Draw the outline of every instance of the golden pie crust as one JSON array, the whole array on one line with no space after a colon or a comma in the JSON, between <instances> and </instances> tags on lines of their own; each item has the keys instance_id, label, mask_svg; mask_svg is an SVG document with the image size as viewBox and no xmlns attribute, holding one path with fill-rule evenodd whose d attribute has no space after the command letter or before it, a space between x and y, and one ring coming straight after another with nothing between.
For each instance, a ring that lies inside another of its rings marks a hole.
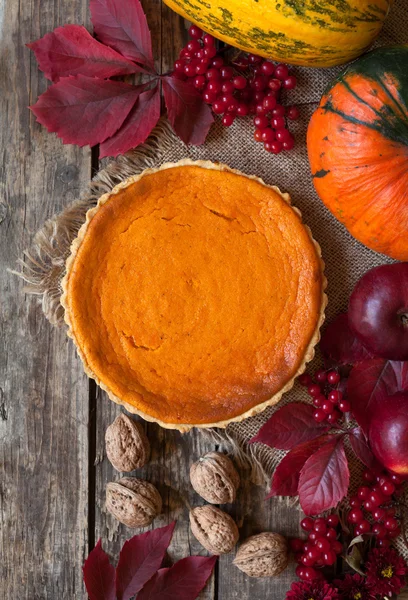
<instances>
[{"instance_id":1,"label":"golden pie crust","mask_svg":"<svg viewBox=\"0 0 408 600\"><path fill-rule=\"evenodd\" d=\"M192 427L223 427L251 416L278 402L313 357L327 302L320 248L313 239L309 228L302 224L300 212L291 206L289 197L260 179L212 162L185 159L177 163L167 163L156 169L149 169L123 182L100 198L96 207L88 211L85 221L72 245L63 282L62 302L69 334L74 340L87 372L108 394L110 398L130 411L165 427L186 431Z\"/></svg>"}]
</instances>

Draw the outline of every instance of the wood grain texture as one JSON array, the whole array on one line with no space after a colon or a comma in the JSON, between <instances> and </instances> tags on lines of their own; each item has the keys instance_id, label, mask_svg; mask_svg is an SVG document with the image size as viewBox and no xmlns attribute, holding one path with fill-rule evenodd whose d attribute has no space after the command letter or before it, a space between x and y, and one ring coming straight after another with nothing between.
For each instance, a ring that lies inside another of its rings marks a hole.
<instances>
[{"instance_id":1,"label":"wood grain texture","mask_svg":"<svg viewBox=\"0 0 408 600\"><path fill-rule=\"evenodd\" d=\"M74 199L90 179L90 151L62 146L60 141L37 124L28 107L48 85L25 44L66 22L87 22L86 0L71 2L45 0L23 3L7 0L0 4L0 153L0 446L0 598L6 600L17 598L30 600L83 598L81 566L87 550L87 527L88 383L74 351L64 332L53 329L44 318L38 298L24 296L22 282L5 270L15 267L15 261L29 244L33 234L46 219Z\"/></svg>"}]
</instances>

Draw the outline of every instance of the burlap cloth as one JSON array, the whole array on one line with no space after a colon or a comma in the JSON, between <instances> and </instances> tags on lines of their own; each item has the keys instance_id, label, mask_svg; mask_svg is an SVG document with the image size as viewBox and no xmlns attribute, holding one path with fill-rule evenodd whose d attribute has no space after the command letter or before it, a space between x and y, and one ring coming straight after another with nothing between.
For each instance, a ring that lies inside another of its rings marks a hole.
<instances>
[{"instance_id":1,"label":"burlap cloth","mask_svg":"<svg viewBox=\"0 0 408 600\"><path fill-rule=\"evenodd\" d=\"M341 68L323 69L295 68L299 86L290 93L288 101L301 107L301 118L290 126L296 137L296 149L276 156L268 153L253 138L254 127L250 118L237 120L231 128L224 128L218 122L213 126L205 144L200 147L188 147L173 134L166 121L162 120L146 144L111 163L97 175L89 189L82 198L45 224L35 237L32 247L21 262L21 274L28 283L27 291L41 295L44 313L54 325L63 323L63 310L59 303L60 285L70 245L85 217L86 210L95 205L97 198L122 180L148 167L156 167L163 163L184 158L219 161L249 174L254 174L291 195L292 203L301 210L304 222L308 224L321 247L326 269L329 302L326 314L328 320L347 307L348 298L357 280L370 268L389 261L386 257L369 250L350 236L343 226L332 216L319 199L314 189L308 163L305 140L308 122L325 88ZM274 468L285 453L269 449L262 445L247 447L246 443L277 408L271 408L258 416L228 427L226 431L210 431L213 437L232 442L236 451L243 450L258 470L269 478ZM376 45L408 43L408 0L397 0ZM309 401L306 393L298 384L284 396L279 405L296 400ZM355 460L351 460L351 490L359 484L361 465ZM398 547L408 559L408 547L398 539ZM314 370L321 360L318 354L309 368Z\"/></svg>"}]
</instances>

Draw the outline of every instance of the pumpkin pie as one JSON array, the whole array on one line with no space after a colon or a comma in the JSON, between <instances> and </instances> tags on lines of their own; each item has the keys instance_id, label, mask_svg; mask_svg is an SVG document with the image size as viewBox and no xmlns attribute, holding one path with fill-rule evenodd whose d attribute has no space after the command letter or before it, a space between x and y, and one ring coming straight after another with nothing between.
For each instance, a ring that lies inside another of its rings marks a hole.
<instances>
[{"instance_id":1,"label":"pumpkin pie","mask_svg":"<svg viewBox=\"0 0 408 600\"><path fill-rule=\"evenodd\" d=\"M69 334L74 340L87 372L108 394L111 399L148 420L183 431L193 427L223 426L255 414L278 402L313 356L326 303L325 281L319 247L302 221L299 211L291 206L289 197L255 177L245 175L220 164L185 160L148 170L125 181L100 198L96 207L88 211L86 220L72 246L64 280L62 301Z\"/></svg>"}]
</instances>

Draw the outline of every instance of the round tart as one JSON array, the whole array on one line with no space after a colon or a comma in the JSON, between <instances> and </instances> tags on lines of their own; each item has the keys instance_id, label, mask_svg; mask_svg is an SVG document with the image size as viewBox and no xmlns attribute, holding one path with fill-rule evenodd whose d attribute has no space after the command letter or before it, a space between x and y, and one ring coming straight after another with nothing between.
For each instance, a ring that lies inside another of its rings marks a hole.
<instances>
[{"instance_id":1,"label":"round tart","mask_svg":"<svg viewBox=\"0 0 408 600\"><path fill-rule=\"evenodd\" d=\"M124 404L127 409L163 426L184 431L192 427L224 426L257 413L278 401L313 356L326 303L325 282L319 248L307 227L302 224L299 211L291 207L289 196L255 178L210 162L186 160L146 171L127 180L99 199L98 205L87 213L87 218L72 246L63 285L62 303L65 308L65 318L88 374L117 402Z\"/></svg>"}]
</instances>

